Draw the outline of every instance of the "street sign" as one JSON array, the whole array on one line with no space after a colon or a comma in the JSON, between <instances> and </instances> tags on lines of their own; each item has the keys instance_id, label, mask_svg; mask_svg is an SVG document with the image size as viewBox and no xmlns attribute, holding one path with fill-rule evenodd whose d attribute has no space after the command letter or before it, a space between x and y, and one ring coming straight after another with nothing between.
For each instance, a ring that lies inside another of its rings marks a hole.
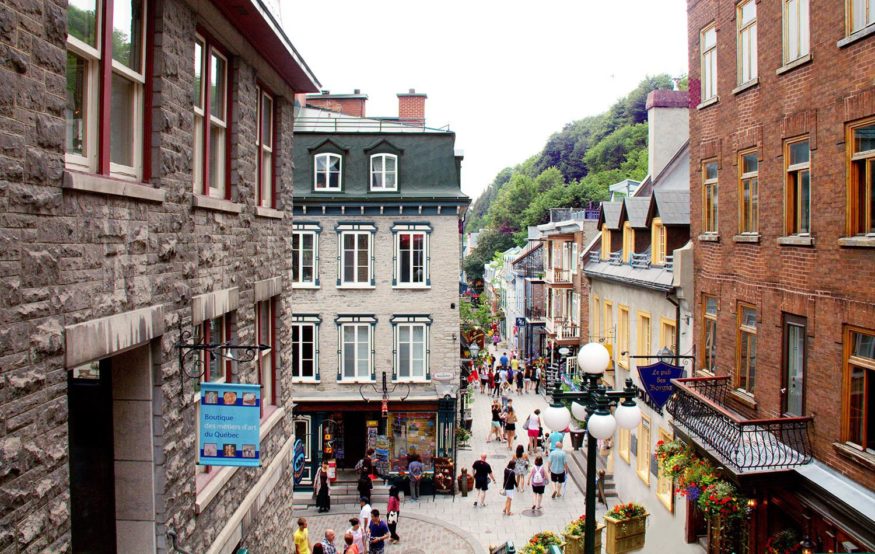
<instances>
[{"instance_id":1,"label":"street sign","mask_svg":"<svg viewBox=\"0 0 875 554\"><path fill-rule=\"evenodd\" d=\"M516 317L516 326L521 328L526 326L526 322L525 317Z\"/></svg>"}]
</instances>

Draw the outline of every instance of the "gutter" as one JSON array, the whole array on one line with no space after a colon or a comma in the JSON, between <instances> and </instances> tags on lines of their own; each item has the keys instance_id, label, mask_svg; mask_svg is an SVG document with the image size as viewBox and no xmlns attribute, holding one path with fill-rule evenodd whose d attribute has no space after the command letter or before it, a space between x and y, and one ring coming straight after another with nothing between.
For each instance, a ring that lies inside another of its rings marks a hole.
<instances>
[{"instance_id":1,"label":"gutter","mask_svg":"<svg viewBox=\"0 0 875 554\"><path fill-rule=\"evenodd\" d=\"M677 294L677 287L673 286L665 295L667 301L675 306L675 342L678 352L673 353L676 355L680 355L680 303Z\"/></svg>"}]
</instances>

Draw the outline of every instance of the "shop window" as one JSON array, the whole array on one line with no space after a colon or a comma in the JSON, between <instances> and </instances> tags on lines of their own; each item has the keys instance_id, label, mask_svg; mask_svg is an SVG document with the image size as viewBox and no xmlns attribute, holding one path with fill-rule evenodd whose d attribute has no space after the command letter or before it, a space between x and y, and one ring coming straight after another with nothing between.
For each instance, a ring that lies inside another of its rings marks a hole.
<instances>
[{"instance_id":1,"label":"shop window","mask_svg":"<svg viewBox=\"0 0 875 554\"><path fill-rule=\"evenodd\" d=\"M850 180L849 184L847 212L848 216L848 235L875 236L875 119L869 119L849 127L849 134L848 145L850 152L848 174Z\"/></svg>"},{"instance_id":2,"label":"shop window","mask_svg":"<svg viewBox=\"0 0 875 554\"><path fill-rule=\"evenodd\" d=\"M67 7L67 55L65 120L66 124L65 157L67 166L74 169L137 180L143 179L144 122L146 57L146 2L142 0L74 0ZM102 19L112 13L111 37L105 36Z\"/></svg>"},{"instance_id":3,"label":"shop window","mask_svg":"<svg viewBox=\"0 0 875 554\"><path fill-rule=\"evenodd\" d=\"M436 448L436 434L437 412L389 412L387 424L387 432L390 449L389 468L392 473L406 472L412 456L419 456L425 471L433 471Z\"/></svg>"},{"instance_id":4,"label":"shop window","mask_svg":"<svg viewBox=\"0 0 875 554\"><path fill-rule=\"evenodd\" d=\"M752 306L739 303L737 315L737 363L734 384L737 389L753 396L756 382L757 339L757 310Z\"/></svg>"},{"instance_id":5,"label":"shop window","mask_svg":"<svg viewBox=\"0 0 875 554\"><path fill-rule=\"evenodd\" d=\"M845 349L846 353L845 366L845 389L847 393L845 404L845 439L852 447L875 455L875 331L861 329L850 327L845 331Z\"/></svg>"}]
</instances>

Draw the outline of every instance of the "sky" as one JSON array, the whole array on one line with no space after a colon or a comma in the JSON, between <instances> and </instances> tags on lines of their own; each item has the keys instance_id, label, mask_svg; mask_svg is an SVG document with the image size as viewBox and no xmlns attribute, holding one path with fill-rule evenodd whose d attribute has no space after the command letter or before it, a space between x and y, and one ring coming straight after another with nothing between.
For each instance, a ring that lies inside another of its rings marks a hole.
<instances>
[{"instance_id":1,"label":"sky","mask_svg":"<svg viewBox=\"0 0 875 554\"><path fill-rule=\"evenodd\" d=\"M340 95L358 89L368 95L367 116L397 116L398 94L411 88L428 95L425 108L428 127L448 127L456 133L456 148L463 150L462 190L474 200L504 167L513 166L540 152L550 135L561 130L566 123L600 113L633 89L646 75L665 73L676 77L687 73L686 0L508 0L501 2L490 0L392 0L309 2L278 0L285 32L324 88Z\"/></svg>"}]
</instances>

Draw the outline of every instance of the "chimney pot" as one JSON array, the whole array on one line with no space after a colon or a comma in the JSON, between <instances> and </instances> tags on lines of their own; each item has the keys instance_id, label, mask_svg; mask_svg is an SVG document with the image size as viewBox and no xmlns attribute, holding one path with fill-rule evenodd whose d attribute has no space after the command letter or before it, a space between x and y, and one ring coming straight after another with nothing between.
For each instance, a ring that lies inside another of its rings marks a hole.
<instances>
[{"instance_id":1,"label":"chimney pot","mask_svg":"<svg viewBox=\"0 0 875 554\"><path fill-rule=\"evenodd\" d=\"M415 90L414 88L410 88L409 91L410 94L415 94Z\"/></svg>"},{"instance_id":2,"label":"chimney pot","mask_svg":"<svg viewBox=\"0 0 875 554\"><path fill-rule=\"evenodd\" d=\"M359 93L360 95L360 89L354 89L354 94L358 95Z\"/></svg>"},{"instance_id":3,"label":"chimney pot","mask_svg":"<svg viewBox=\"0 0 875 554\"><path fill-rule=\"evenodd\" d=\"M330 90L326 89L324 89L320 92L324 95L328 95L330 94Z\"/></svg>"}]
</instances>

